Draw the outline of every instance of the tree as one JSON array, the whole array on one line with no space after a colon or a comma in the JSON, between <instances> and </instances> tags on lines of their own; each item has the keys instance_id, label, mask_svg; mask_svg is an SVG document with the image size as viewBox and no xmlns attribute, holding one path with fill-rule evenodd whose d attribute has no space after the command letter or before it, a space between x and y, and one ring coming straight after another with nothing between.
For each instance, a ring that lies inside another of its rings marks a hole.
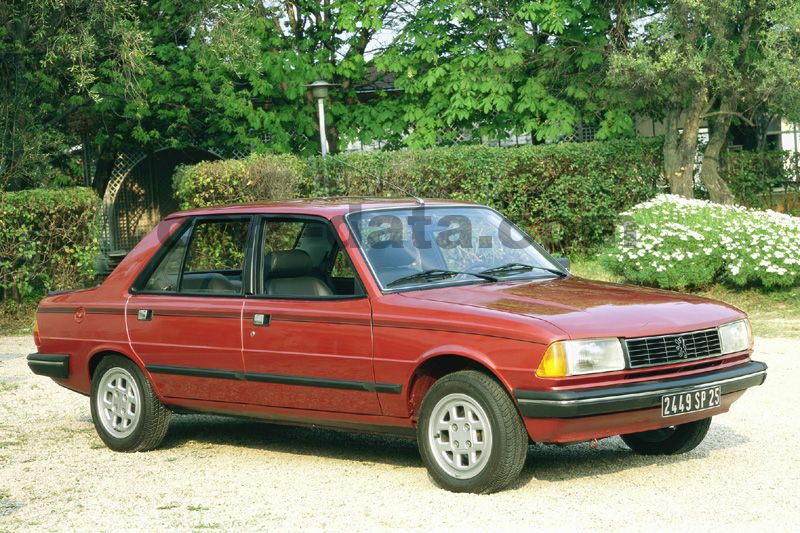
<instances>
[{"instance_id":1,"label":"tree","mask_svg":"<svg viewBox=\"0 0 800 533\"><path fill-rule=\"evenodd\" d=\"M630 22L642 8L640 3L619 1L574 2L565 0L488 2L475 0L435 0L418 4L417 9L405 13L399 34L391 45L375 62L379 67L397 74L396 84L404 90L401 110L411 146L429 146L438 142L443 135L478 126L478 134L505 136L509 132L532 132L538 141L553 140L572 133L581 121L599 126L598 138L633 134L629 101L617 98L616 92L609 90L606 78L608 53L614 48L625 49L631 31Z\"/></svg>"},{"instance_id":2,"label":"tree","mask_svg":"<svg viewBox=\"0 0 800 533\"><path fill-rule=\"evenodd\" d=\"M660 3L643 22L641 34L625 49L616 51L612 61L611 78L630 94L640 99L644 111L663 118L666 129L664 148L664 172L673 193L693 197L695 160L698 149L698 133L704 120L708 121L710 128L709 141L702 150L703 158L700 177L713 201L731 204L734 195L719 175L720 161L732 120L740 120L752 125L755 115L767 107L782 114L791 111L787 103L797 99L797 63L800 59L798 13L800 5L793 0L715 0L703 2L692 0L674 0Z\"/></svg>"},{"instance_id":3,"label":"tree","mask_svg":"<svg viewBox=\"0 0 800 533\"><path fill-rule=\"evenodd\" d=\"M69 182L76 179L76 170L71 165L70 149L94 127L92 109L106 98L103 88L113 85L131 100L139 97L138 79L147 50L147 40L139 30L135 14L136 0L64 0L53 2L35 2L5 0L0 3L0 129L0 186L7 189L17 189L49 183Z\"/></svg>"},{"instance_id":4,"label":"tree","mask_svg":"<svg viewBox=\"0 0 800 533\"><path fill-rule=\"evenodd\" d=\"M54 169L72 171L65 181L80 179L66 162L73 161L72 147L91 145L98 160L92 182L98 193L103 194L118 153L135 142L142 146L191 145L228 151L262 151L310 153L318 151L316 107L305 85L321 77L340 85L328 106L328 136L334 149L351 138L374 135L373 112L356 98L356 88L367 76L367 59L374 37L391 15L392 0L302 0L286 2L197 0L64 0L54 3L4 1L0 5L0 19L9 21L2 27L2 94L0 98L0 174L4 188L30 187L49 182Z\"/></svg>"}]
</instances>

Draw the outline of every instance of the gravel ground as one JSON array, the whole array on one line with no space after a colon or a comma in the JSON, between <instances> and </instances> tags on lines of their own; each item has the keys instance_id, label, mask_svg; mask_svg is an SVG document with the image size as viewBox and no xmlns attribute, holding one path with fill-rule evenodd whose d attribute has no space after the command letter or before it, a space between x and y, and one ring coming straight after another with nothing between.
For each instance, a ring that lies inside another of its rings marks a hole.
<instances>
[{"instance_id":1,"label":"gravel ground","mask_svg":"<svg viewBox=\"0 0 800 533\"><path fill-rule=\"evenodd\" d=\"M117 454L103 447L90 421L88 400L28 371L23 355L34 349L27 337L0 337L0 530L188 530L211 529L263 530L332 529L336 530L413 529L467 529L535 528L547 530L671 530L710 531L724 528L786 531L800 526L797 497L800 492L800 424L796 412L800 371L796 339L759 339L757 359L766 361L771 369L765 385L747 392L731 412L716 419L706 440L693 452L680 457L649 458L632 455L618 438L602 440L596 450L585 444L566 447L532 446L520 481L509 490L488 496L450 494L432 486L413 441L342 433L311 428L293 428L242 420L193 415L175 416L162 448L149 453Z\"/></svg>"}]
</instances>

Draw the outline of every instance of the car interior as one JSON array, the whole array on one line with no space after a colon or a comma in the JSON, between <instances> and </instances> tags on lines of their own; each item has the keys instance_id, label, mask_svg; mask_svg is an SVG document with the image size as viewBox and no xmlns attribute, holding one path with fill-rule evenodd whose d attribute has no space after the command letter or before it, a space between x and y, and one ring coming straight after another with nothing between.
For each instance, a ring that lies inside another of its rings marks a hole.
<instances>
[{"instance_id":1,"label":"car interior","mask_svg":"<svg viewBox=\"0 0 800 533\"><path fill-rule=\"evenodd\" d=\"M264 253L262 294L279 297L304 297L317 298L351 296L364 294L345 253L327 222L309 220L299 222L295 220L266 219L262 230L263 240L262 249Z\"/></svg>"},{"instance_id":2,"label":"car interior","mask_svg":"<svg viewBox=\"0 0 800 533\"><path fill-rule=\"evenodd\" d=\"M288 298L331 298L363 295L363 289L343 249L329 224L324 221L268 218L262 222L262 253L260 287L256 287L257 294ZM178 238L166 254L143 287L144 291L228 295L243 294L243 271L249 225L249 219L242 220L200 221Z\"/></svg>"}]
</instances>

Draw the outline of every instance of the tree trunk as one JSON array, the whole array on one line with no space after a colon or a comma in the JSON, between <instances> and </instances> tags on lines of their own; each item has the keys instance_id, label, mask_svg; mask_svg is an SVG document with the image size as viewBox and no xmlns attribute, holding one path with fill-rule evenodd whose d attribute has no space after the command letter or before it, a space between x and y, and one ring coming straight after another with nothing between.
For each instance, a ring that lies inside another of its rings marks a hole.
<instances>
[{"instance_id":1,"label":"tree trunk","mask_svg":"<svg viewBox=\"0 0 800 533\"><path fill-rule=\"evenodd\" d=\"M104 195L110 179L117 156L117 150L101 147L98 153L94 177L92 185L98 195L102 198Z\"/></svg>"},{"instance_id":2,"label":"tree trunk","mask_svg":"<svg viewBox=\"0 0 800 533\"><path fill-rule=\"evenodd\" d=\"M697 148L697 139L701 120L707 104L707 99L704 91L700 90L693 97L690 105L685 111L685 117L683 121L683 129L677 149L677 155L678 167L673 174L671 182L671 193L693 199L694 187L694 166Z\"/></svg>"},{"instance_id":3,"label":"tree trunk","mask_svg":"<svg viewBox=\"0 0 800 533\"><path fill-rule=\"evenodd\" d=\"M700 178L708 190L711 201L723 204L734 204L734 196L731 190L719 174L720 163L719 158L726 141L732 118L730 114L736 110L736 100L734 96L727 96L722 99L719 110L721 114L712 124L709 140L704 152Z\"/></svg>"},{"instance_id":4,"label":"tree trunk","mask_svg":"<svg viewBox=\"0 0 800 533\"><path fill-rule=\"evenodd\" d=\"M664 120L665 128L665 136L663 148L663 178L669 183L671 188L675 177L679 172L680 165L678 151L680 136L679 132L681 113L681 109L672 109L667 112Z\"/></svg>"}]
</instances>

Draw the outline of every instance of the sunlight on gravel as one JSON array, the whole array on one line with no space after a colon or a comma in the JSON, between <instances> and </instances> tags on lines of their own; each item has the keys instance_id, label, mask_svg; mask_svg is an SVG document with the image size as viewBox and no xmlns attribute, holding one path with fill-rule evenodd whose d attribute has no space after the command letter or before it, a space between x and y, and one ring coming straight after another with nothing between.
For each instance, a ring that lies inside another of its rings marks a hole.
<instances>
[{"instance_id":1,"label":"sunlight on gravel","mask_svg":"<svg viewBox=\"0 0 800 533\"><path fill-rule=\"evenodd\" d=\"M0 337L0 531L69 529L92 530L302 529L369 530L390 528L492 530L526 527L546 530L605 529L710 531L723 529L784 530L800 521L796 499L800 491L800 424L796 415L798 372L797 339L757 339L757 358L771 366L765 385L748 391L729 413L716 418L707 438L694 452L679 457L647 458L632 455L617 438L603 440L596 450L585 444L566 447L532 446L520 481L509 490L490 496L456 495L435 488L429 480L413 441L316 429L286 427L245 420L193 415L175 416L163 445L153 453L114 454L103 446L92 427L87 399L29 372L23 355L35 350L28 337Z\"/></svg>"}]
</instances>

